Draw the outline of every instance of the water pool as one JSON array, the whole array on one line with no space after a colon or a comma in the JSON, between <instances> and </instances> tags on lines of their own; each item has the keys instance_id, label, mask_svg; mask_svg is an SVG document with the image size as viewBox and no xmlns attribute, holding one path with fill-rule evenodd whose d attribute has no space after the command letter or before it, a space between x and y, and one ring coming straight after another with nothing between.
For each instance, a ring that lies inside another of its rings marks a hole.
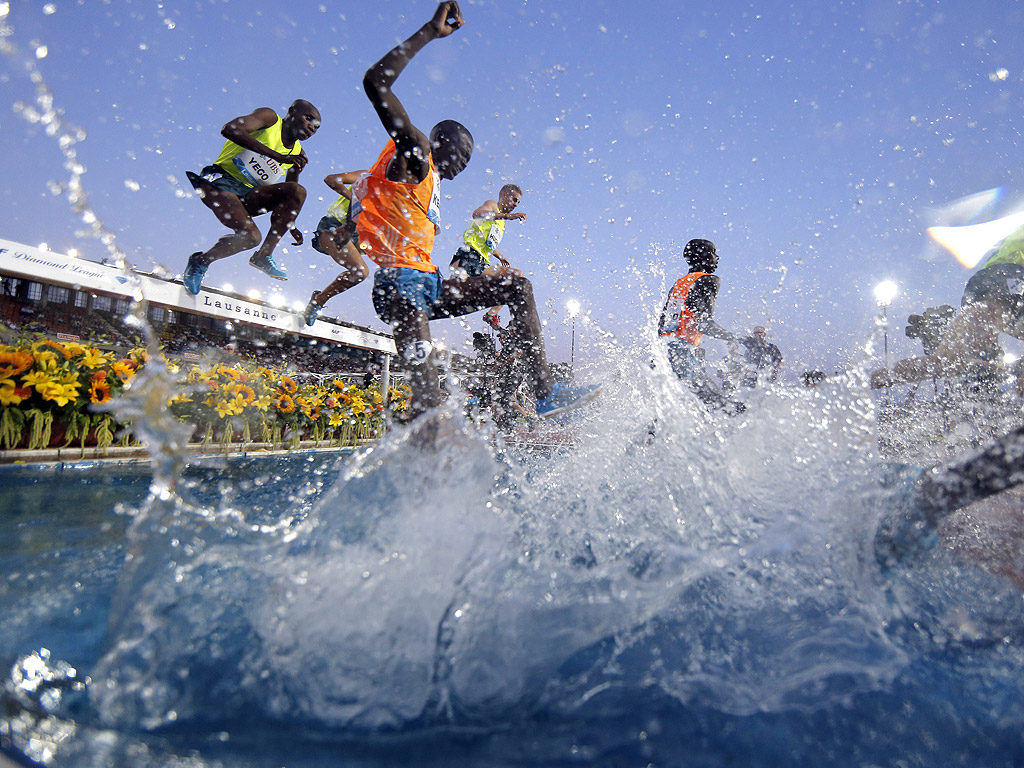
<instances>
[{"instance_id":1,"label":"water pool","mask_svg":"<svg viewBox=\"0 0 1024 768\"><path fill-rule=\"evenodd\" d=\"M253 766L590 766L1021 765L1024 761L1023 608L1019 589L941 546L896 575L879 574L870 546L871 533L888 500L878 488L873 436L855 397L800 395L766 396L745 422L699 423L684 408L675 420L661 415L654 433L607 406L582 425L575 449L540 455L502 451L454 416L429 449L404 430L356 454L223 459L192 464L179 482L180 498L148 498L145 464L3 468L0 561L6 575L1 594L0 660L7 671L2 720L4 752L19 760L55 765Z\"/></svg>"}]
</instances>

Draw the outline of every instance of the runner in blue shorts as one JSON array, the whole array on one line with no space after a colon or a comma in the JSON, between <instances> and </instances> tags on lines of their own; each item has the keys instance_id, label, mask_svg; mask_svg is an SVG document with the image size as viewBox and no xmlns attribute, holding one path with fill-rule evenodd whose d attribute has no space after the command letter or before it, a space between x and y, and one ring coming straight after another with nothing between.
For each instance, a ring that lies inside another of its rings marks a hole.
<instances>
[{"instance_id":1,"label":"runner in blue shorts","mask_svg":"<svg viewBox=\"0 0 1024 768\"><path fill-rule=\"evenodd\" d=\"M429 42L451 35L464 24L458 2L448 0L439 4L432 18L416 32L370 67L363 78L364 89L390 139L365 180L357 184L354 204L360 249L379 266L373 286L373 304L380 317L391 325L398 353L408 370L412 396L410 411L415 416L442 403L429 320L464 315L498 304L507 304L513 314L509 332L522 353L531 392L537 397L539 414L551 415L577 406L597 394L599 387L567 387L555 381L547 361L532 285L524 276L487 274L443 281L430 256L440 224L441 181L453 179L466 167L473 153L473 138L467 128L454 120L441 120L427 135L416 127L392 87L412 58Z\"/></svg>"}]
</instances>

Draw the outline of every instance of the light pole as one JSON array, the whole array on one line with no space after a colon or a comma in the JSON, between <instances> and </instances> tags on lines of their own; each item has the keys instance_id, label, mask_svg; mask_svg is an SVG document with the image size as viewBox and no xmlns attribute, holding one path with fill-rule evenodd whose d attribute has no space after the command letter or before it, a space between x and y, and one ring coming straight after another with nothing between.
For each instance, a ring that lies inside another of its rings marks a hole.
<instances>
[{"instance_id":1,"label":"light pole","mask_svg":"<svg viewBox=\"0 0 1024 768\"><path fill-rule=\"evenodd\" d=\"M570 367L574 369L574 349L575 327L575 320L579 313L581 308L580 302L573 298L566 300L566 309L569 317L572 321L571 338L571 352Z\"/></svg>"},{"instance_id":2,"label":"light pole","mask_svg":"<svg viewBox=\"0 0 1024 768\"><path fill-rule=\"evenodd\" d=\"M889 369L889 359L887 335L887 316L886 309L895 297L898 292L898 287L896 283L890 280L885 280L876 285L873 292L877 303L881 308L882 314L883 340L884 344L884 356L885 368Z\"/></svg>"}]
</instances>

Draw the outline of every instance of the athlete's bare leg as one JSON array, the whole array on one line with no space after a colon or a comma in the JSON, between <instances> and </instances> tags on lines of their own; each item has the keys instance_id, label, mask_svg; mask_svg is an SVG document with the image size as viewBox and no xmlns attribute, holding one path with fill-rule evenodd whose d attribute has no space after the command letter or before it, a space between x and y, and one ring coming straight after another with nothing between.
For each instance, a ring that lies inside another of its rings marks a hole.
<instances>
[{"instance_id":1,"label":"athlete's bare leg","mask_svg":"<svg viewBox=\"0 0 1024 768\"><path fill-rule=\"evenodd\" d=\"M330 284L316 294L316 303L321 307L325 305L328 300L365 280L368 275L368 268L357 248L351 241L346 239L343 243L339 243L337 233L324 231L318 234L320 245L343 270Z\"/></svg>"},{"instance_id":2,"label":"athlete's bare leg","mask_svg":"<svg viewBox=\"0 0 1024 768\"><path fill-rule=\"evenodd\" d=\"M258 187L246 195L242 202L251 217L270 211L271 217L270 228L262 244L252 258L265 258L271 255L283 236L292 228L305 200L306 194L305 188L296 182L284 182L263 187Z\"/></svg>"},{"instance_id":3,"label":"athlete's bare leg","mask_svg":"<svg viewBox=\"0 0 1024 768\"><path fill-rule=\"evenodd\" d=\"M540 400L550 394L554 381L547 361L540 322L530 281L522 275L510 271L499 274L483 274L479 276L448 279L442 283L441 297L430 318L454 317L472 313L490 307L504 305L508 306L511 314L509 330L518 347L523 350L523 361L526 366L534 395Z\"/></svg>"}]
</instances>

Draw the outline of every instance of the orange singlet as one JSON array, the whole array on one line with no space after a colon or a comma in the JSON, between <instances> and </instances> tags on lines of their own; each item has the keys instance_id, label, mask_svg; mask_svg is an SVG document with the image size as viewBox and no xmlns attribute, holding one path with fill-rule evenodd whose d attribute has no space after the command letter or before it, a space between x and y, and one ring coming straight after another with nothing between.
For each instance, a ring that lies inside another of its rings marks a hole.
<instances>
[{"instance_id":1,"label":"orange singlet","mask_svg":"<svg viewBox=\"0 0 1024 768\"><path fill-rule=\"evenodd\" d=\"M431 261L431 253L435 236L440 228L439 203L439 177L431 156L429 173L421 182L414 184L389 181L385 176L388 163L396 152L395 143L390 141L366 176L357 181L353 188L353 194L358 203L356 221L360 249L380 267L404 267L426 272L436 272L437 268Z\"/></svg>"},{"instance_id":2,"label":"orange singlet","mask_svg":"<svg viewBox=\"0 0 1024 768\"><path fill-rule=\"evenodd\" d=\"M666 308L667 312L679 311L679 323L678 328L661 335L666 336L673 335L695 345L699 345L703 335L697 331L695 317L686 303L686 299L697 279L710 273L696 272L691 272L678 279L675 283L669 295L670 306Z\"/></svg>"}]
</instances>

